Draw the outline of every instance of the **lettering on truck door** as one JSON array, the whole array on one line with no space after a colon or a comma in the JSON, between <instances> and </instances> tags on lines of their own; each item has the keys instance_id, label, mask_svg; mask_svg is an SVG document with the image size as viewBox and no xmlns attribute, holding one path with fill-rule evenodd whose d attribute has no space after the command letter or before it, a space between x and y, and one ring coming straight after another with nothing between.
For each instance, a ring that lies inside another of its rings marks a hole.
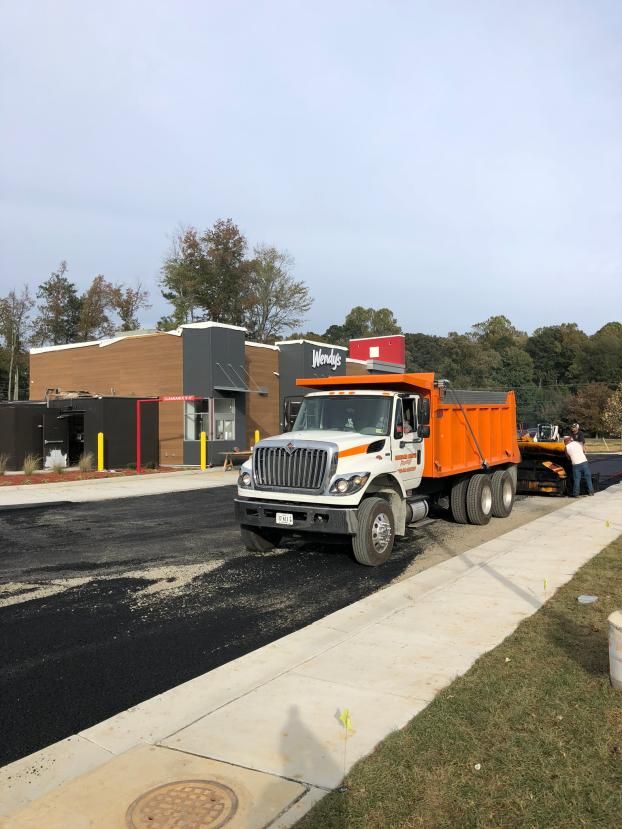
<instances>
[{"instance_id":1,"label":"lettering on truck door","mask_svg":"<svg viewBox=\"0 0 622 829\"><path fill-rule=\"evenodd\" d=\"M392 435L392 455L404 487L408 490L416 488L421 481L424 461L423 452L423 440L417 436L418 423L417 418L418 396L412 395L403 395L398 398L396 404L394 425Z\"/></svg>"}]
</instances>

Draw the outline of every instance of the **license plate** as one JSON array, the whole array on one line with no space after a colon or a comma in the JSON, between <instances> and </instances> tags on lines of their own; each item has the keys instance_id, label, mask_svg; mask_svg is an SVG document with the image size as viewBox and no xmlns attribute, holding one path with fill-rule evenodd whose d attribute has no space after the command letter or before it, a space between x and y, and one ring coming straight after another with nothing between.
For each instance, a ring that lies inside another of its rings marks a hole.
<instances>
[{"instance_id":1,"label":"license plate","mask_svg":"<svg viewBox=\"0 0 622 829\"><path fill-rule=\"evenodd\" d=\"M285 513L277 512L276 515L276 524L281 525L293 526L293 514L289 513Z\"/></svg>"}]
</instances>

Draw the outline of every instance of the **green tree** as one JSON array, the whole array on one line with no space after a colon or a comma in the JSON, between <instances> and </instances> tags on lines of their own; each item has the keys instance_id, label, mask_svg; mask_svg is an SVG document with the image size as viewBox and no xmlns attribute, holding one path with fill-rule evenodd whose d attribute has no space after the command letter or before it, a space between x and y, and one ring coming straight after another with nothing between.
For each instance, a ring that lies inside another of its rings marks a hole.
<instances>
[{"instance_id":1,"label":"green tree","mask_svg":"<svg viewBox=\"0 0 622 829\"><path fill-rule=\"evenodd\" d=\"M615 384L622 381L622 322L609 322L589 338L585 348L577 358L577 370L582 382L602 382L610 384Z\"/></svg>"},{"instance_id":2,"label":"green tree","mask_svg":"<svg viewBox=\"0 0 622 829\"><path fill-rule=\"evenodd\" d=\"M39 345L55 345L72 343L79 340L81 302L74 284L70 282L66 275L68 269L66 261L62 261L57 271L52 273L49 279L37 288L38 306L38 314L33 323L34 329L33 342Z\"/></svg>"},{"instance_id":3,"label":"green tree","mask_svg":"<svg viewBox=\"0 0 622 829\"><path fill-rule=\"evenodd\" d=\"M567 425L578 421L584 430L597 435L602 434L605 430L603 415L611 395L611 389L606 383L591 383L579 388L577 392L569 398L562 413L562 419Z\"/></svg>"},{"instance_id":4,"label":"green tree","mask_svg":"<svg viewBox=\"0 0 622 829\"><path fill-rule=\"evenodd\" d=\"M212 228L205 231L201 238L205 267L198 287L197 298L208 319L213 321L235 325L243 325L251 301L249 276L250 264L246 259L247 242L237 226L231 219L217 220Z\"/></svg>"},{"instance_id":5,"label":"green tree","mask_svg":"<svg viewBox=\"0 0 622 829\"><path fill-rule=\"evenodd\" d=\"M527 342L525 348L533 360L534 368L534 379L539 385L548 384L572 384L578 380L578 362L588 343L588 336L574 323L564 323L560 325L542 327L535 330Z\"/></svg>"},{"instance_id":6,"label":"green tree","mask_svg":"<svg viewBox=\"0 0 622 829\"><path fill-rule=\"evenodd\" d=\"M456 332L450 332L446 338L444 354L438 371L439 375L449 380L455 388L488 388L494 385L494 374L501 366L501 356L495 351L483 345L468 334L460 334Z\"/></svg>"},{"instance_id":7,"label":"green tree","mask_svg":"<svg viewBox=\"0 0 622 829\"><path fill-rule=\"evenodd\" d=\"M108 316L108 312L113 309L112 285L100 274L95 277L89 287L80 298L80 309L78 329L78 337L81 342L112 336L115 330L115 325Z\"/></svg>"},{"instance_id":8,"label":"green tree","mask_svg":"<svg viewBox=\"0 0 622 829\"><path fill-rule=\"evenodd\" d=\"M139 281L135 287L127 287L122 284L118 284L110 288L111 306L120 318L121 322L121 331L130 331L138 329L140 326L138 316L139 311L150 307L148 291L143 288Z\"/></svg>"},{"instance_id":9,"label":"green tree","mask_svg":"<svg viewBox=\"0 0 622 829\"><path fill-rule=\"evenodd\" d=\"M610 434L622 437L622 382L618 387L610 396L607 402L603 417L603 423Z\"/></svg>"},{"instance_id":10,"label":"green tree","mask_svg":"<svg viewBox=\"0 0 622 829\"><path fill-rule=\"evenodd\" d=\"M478 323L473 326L473 336L481 345L490 349L500 352L510 347L520 347L524 346L527 340L527 334L515 328L507 317L500 315L489 317L485 322Z\"/></svg>"},{"instance_id":11,"label":"green tree","mask_svg":"<svg viewBox=\"0 0 622 829\"><path fill-rule=\"evenodd\" d=\"M343 325L332 325L325 331L324 336L328 341L337 344L348 345L350 339L389 335L403 333L392 311L385 307L378 309L356 306L347 314Z\"/></svg>"},{"instance_id":12,"label":"green tree","mask_svg":"<svg viewBox=\"0 0 622 829\"><path fill-rule=\"evenodd\" d=\"M249 283L249 299L244 321L250 337L260 342L272 341L282 336L283 332L301 325L313 302L308 289L303 281L296 281L292 275L293 261L292 257L272 246L261 245L254 248L254 258L250 264Z\"/></svg>"},{"instance_id":13,"label":"green tree","mask_svg":"<svg viewBox=\"0 0 622 829\"><path fill-rule=\"evenodd\" d=\"M206 320L236 325L243 325L250 301L250 264L246 257L247 241L231 219L217 220L213 226L200 234L194 227L182 228L174 238L171 250L162 267L160 284L163 296L173 305L173 313L160 321L159 328L171 323L177 324Z\"/></svg>"},{"instance_id":14,"label":"green tree","mask_svg":"<svg viewBox=\"0 0 622 829\"><path fill-rule=\"evenodd\" d=\"M203 318L198 297L199 286L204 277L206 267L205 258L198 232L195 228L188 227L179 229L173 239L171 249L162 266L160 285L163 297L173 305L173 313L159 320L158 327L166 330L182 324L196 322Z\"/></svg>"},{"instance_id":15,"label":"green tree","mask_svg":"<svg viewBox=\"0 0 622 829\"><path fill-rule=\"evenodd\" d=\"M436 372L442 364L446 346L446 338L422 333L410 333L405 335L406 365L408 372Z\"/></svg>"},{"instance_id":16,"label":"green tree","mask_svg":"<svg viewBox=\"0 0 622 829\"><path fill-rule=\"evenodd\" d=\"M529 354L522 348L515 345L511 345L504 348L500 354L500 365L493 371L493 382L497 385L510 389L523 388L533 384L533 362Z\"/></svg>"},{"instance_id":17,"label":"green tree","mask_svg":"<svg viewBox=\"0 0 622 829\"><path fill-rule=\"evenodd\" d=\"M35 304L26 285L19 295L13 290L5 297L0 299L0 336L4 342L4 346L7 378L7 400L17 399L19 390L19 373L27 370L27 356L25 351L30 329L29 313Z\"/></svg>"}]
</instances>

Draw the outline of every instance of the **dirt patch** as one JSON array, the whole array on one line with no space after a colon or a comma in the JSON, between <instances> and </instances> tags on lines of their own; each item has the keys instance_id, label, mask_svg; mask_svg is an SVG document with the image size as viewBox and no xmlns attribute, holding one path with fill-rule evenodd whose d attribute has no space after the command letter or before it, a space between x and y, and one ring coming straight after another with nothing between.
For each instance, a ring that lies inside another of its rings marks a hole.
<instances>
[{"instance_id":1,"label":"dirt patch","mask_svg":"<svg viewBox=\"0 0 622 829\"><path fill-rule=\"evenodd\" d=\"M76 470L71 470L60 473L52 471L41 471L29 476L21 474L0 475L0 486L29 485L36 485L83 480L93 480L105 478L133 476L138 473L132 469L83 472ZM160 467L156 469L142 469L141 475L156 474L179 471L180 470L172 467Z\"/></svg>"}]
</instances>

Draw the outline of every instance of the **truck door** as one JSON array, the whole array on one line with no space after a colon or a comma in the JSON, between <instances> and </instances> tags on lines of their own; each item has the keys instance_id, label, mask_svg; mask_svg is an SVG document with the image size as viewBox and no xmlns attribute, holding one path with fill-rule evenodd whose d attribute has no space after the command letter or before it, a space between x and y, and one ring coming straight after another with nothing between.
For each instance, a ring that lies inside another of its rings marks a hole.
<instances>
[{"instance_id":1,"label":"truck door","mask_svg":"<svg viewBox=\"0 0 622 829\"><path fill-rule=\"evenodd\" d=\"M54 463L58 463L63 465L67 465L68 443L67 419L63 417L58 417L60 413L58 409L51 408L44 410L42 422L42 456L44 468L51 468Z\"/></svg>"},{"instance_id":2,"label":"truck door","mask_svg":"<svg viewBox=\"0 0 622 829\"><path fill-rule=\"evenodd\" d=\"M418 487L421 481L424 462L424 446L423 441L418 434L418 409L419 397L415 395L402 395L397 398L392 436L392 454L405 489L409 490Z\"/></svg>"}]
</instances>

